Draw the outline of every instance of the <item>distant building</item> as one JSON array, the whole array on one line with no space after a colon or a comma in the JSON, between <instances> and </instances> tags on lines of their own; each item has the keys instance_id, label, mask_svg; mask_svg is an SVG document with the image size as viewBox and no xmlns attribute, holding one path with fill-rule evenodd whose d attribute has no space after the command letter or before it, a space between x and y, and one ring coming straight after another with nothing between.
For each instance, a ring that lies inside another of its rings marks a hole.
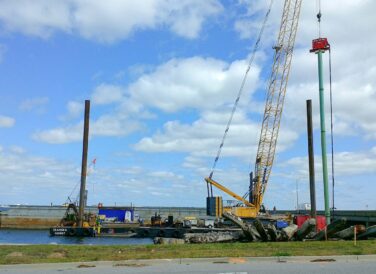
<instances>
[{"instance_id":1,"label":"distant building","mask_svg":"<svg viewBox=\"0 0 376 274\"><path fill-rule=\"evenodd\" d=\"M300 203L299 205L298 203L298 207L297 210L311 210L311 204L309 203Z\"/></svg>"}]
</instances>

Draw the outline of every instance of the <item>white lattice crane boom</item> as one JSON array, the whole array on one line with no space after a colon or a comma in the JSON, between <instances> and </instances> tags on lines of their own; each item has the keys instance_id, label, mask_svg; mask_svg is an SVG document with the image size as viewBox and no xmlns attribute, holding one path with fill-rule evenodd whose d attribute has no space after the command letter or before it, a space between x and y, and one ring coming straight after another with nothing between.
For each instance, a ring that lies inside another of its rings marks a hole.
<instances>
[{"instance_id":1,"label":"white lattice crane boom","mask_svg":"<svg viewBox=\"0 0 376 274\"><path fill-rule=\"evenodd\" d=\"M301 8L302 0L286 0L284 6L280 29L277 43L275 47L274 59L266 100L264 114L256 159L255 170L255 183L251 194L252 198L251 200L259 210L270 175L274 159L277 141L284 101L289 75L291 63Z\"/></svg>"}]
</instances>

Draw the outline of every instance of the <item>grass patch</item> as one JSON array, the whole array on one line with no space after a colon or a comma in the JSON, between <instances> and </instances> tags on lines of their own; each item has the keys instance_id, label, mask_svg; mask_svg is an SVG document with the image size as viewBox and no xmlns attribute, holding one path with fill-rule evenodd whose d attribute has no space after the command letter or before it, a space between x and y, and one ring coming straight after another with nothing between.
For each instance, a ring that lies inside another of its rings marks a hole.
<instances>
[{"instance_id":1,"label":"grass patch","mask_svg":"<svg viewBox=\"0 0 376 274\"><path fill-rule=\"evenodd\" d=\"M232 243L210 244L163 245L146 245L142 246L138 245L95 246L85 245L36 245L16 246L8 245L0 246L0 264L41 263L68 262L112 261L118 261L134 259L157 259L190 258L231 257L250 257L317 256L344 255L376 254L376 240L369 240L367 241L359 241L355 247L351 241L305 242L280 242L258 243Z\"/></svg>"}]
</instances>

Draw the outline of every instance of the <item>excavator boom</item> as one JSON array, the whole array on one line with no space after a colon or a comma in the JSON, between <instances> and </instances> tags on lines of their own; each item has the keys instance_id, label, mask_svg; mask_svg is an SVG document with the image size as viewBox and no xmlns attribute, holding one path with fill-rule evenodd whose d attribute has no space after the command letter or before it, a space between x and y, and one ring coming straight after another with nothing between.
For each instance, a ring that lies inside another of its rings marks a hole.
<instances>
[{"instance_id":1,"label":"excavator boom","mask_svg":"<svg viewBox=\"0 0 376 274\"><path fill-rule=\"evenodd\" d=\"M228 194L239 201L244 203L246 206L250 207L254 207L254 205L246 200L242 197L238 195L222 185L212 179L208 177L209 178L205 178L205 181L210 184L216 187L224 192Z\"/></svg>"}]
</instances>

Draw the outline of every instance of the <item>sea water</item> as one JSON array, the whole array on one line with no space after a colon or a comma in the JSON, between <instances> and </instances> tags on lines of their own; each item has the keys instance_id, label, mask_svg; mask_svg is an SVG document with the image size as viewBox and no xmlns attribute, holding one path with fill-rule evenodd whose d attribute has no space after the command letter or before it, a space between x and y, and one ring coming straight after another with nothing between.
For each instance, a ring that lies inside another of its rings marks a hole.
<instances>
[{"instance_id":1,"label":"sea water","mask_svg":"<svg viewBox=\"0 0 376 274\"><path fill-rule=\"evenodd\" d=\"M0 229L0 245L9 244L68 244L75 245L79 244L90 245L139 245L152 244L153 240L149 238L134 238L112 237L84 237L80 238L76 237L50 236L48 230L26 230L4 229Z\"/></svg>"}]
</instances>

